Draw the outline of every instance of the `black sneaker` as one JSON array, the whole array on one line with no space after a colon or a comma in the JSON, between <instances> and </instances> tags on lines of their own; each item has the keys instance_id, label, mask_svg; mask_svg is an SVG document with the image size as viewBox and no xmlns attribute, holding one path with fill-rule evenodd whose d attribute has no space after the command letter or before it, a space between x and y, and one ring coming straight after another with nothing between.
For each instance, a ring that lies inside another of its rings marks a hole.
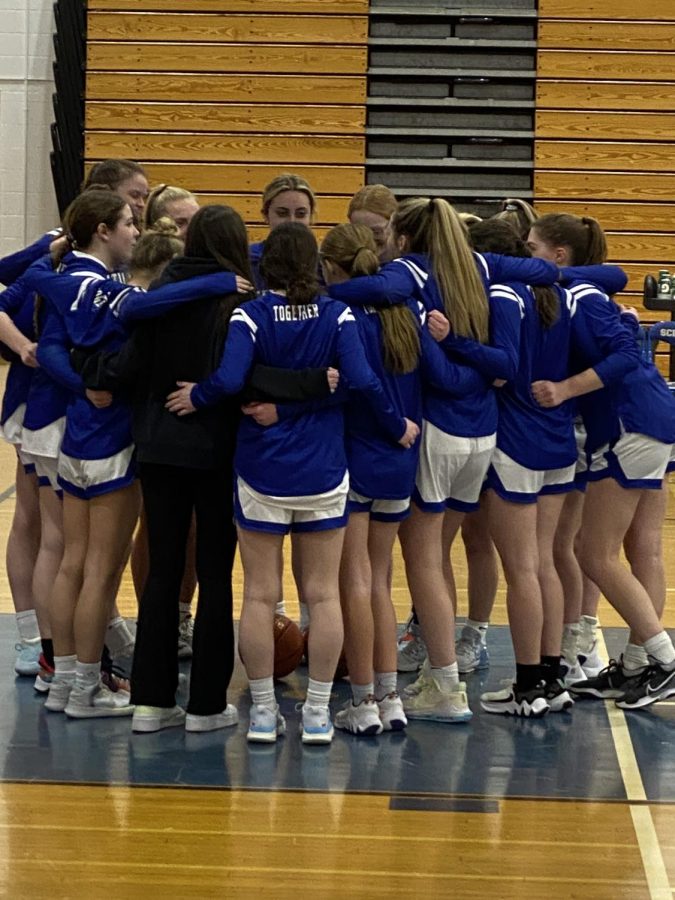
<instances>
[{"instance_id":1,"label":"black sneaker","mask_svg":"<svg viewBox=\"0 0 675 900\"><path fill-rule=\"evenodd\" d=\"M602 699L622 699L627 691L641 679L646 670L645 668L634 674L626 675L623 670L621 660L617 661L610 659L607 667L601 671L596 677L577 682L569 686L568 690L576 697L596 697Z\"/></svg>"},{"instance_id":2,"label":"black sneaker","mask_svg":"<svg viewBox=\"0 0 675 900\"><path fill-rule=\"evenodd\" d=\"M643 671L641 678L627 689L623 697L617 701L616 705L624 709L638 709L675 695L675 669L667 670L656 664Z\"/></svg>"},{"instance_id":3,"label":"black sneaker","mask_svg":"<svg viewBox=\"0 0 675 900\"><path fill-rule=\"evenodd\" d=\"M551 712L559 712L573 708L574 702L563 680L559 679L554 682L547 684L545 690L545 698L549 705Z\"/></svg>"},{"instance_id":4,"label":"black sneaker","mask_svg":"<svg viewBox=\"0 0 675 900\"><path fill-rule=\"evenodd\" d=\"M545 696L546 687L544 682L540 682L536 687L527 692L519 690L515 684L498 691L490 692L481 694L480 701L482 709L489 713L536 718L544 716L550 709L549 703Z\"/></svg>"}]
</instances>

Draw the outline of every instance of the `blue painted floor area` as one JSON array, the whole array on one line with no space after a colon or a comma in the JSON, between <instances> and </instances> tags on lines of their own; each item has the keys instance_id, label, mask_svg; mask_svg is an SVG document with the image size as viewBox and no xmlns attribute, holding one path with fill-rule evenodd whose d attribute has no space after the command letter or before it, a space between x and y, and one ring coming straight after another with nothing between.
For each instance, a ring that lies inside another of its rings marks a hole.
<instances>
[{"instance_id":1,"label":"blue painted floor area","mask_svg":"<svg viewBox=\"0 0 675 900\"><path fill-rule=\"evenodd\" d=\"M626 799L603 702L578 702L572 712L531 721L492 716L479 711L478 694L512 675L512 652L507 628L494 626L489 633L491 669L467 678L474 719L467 724L410 723L407 733L358 738L338 732L331 747L302 746L298 736L299 711L295 708L303 698L306 670L301 669L276 687L289 732L274 745L248 745L244 737L249 703L243 671L238 663L230 693L230 701L238 704L242 721L237 727L202 735L175 729L148 735L131 735L130 719L71 720L44 710L41 698L33 691L31 679L13 677L15 631L13 616L0 615L0 778L4 780L335 791L470 795L493 798L508 797L586 798L595 800ZM631 732L649 798L675 801L675 756L672 752L675 723L675 706L629 716ZM349 685L343 681L335 689L333 709L349 697ZM625 637L619 631L605 635L612 651L619 650Z\"/></svg>"}]
</instances>

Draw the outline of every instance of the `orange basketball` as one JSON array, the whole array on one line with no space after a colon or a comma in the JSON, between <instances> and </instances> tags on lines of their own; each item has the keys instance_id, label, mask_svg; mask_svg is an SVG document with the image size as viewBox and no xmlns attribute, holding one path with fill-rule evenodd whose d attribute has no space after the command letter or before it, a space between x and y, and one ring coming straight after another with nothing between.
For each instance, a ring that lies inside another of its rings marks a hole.
<instances>
[{"instance_id":1,"label":"orange basketball","mask_svg":"<svg viewBox=\"0 0 675 900\"><path fill-rule=\"evenodd\" d=\"M348 676L348 669L345 654L343 649L339 658L334 678L335 682ZM302 633L304 640L304 654L305 658L309 663L309 651L308 647L309 629L305 628Z\"/></svg>"},{"instance_id":2,"label":"orange basketball","mask_svg":"<svg viewBox=\"0 0 675 900\"><path fill-rule=\"evenodd\" d=\"M285 616L275 614L274 623L274 644L275 648L274 661L274 678L282 678L292 673L300 663L304 652L304 641L302 633L294 621Z\"/></svg>"}]
</instances>

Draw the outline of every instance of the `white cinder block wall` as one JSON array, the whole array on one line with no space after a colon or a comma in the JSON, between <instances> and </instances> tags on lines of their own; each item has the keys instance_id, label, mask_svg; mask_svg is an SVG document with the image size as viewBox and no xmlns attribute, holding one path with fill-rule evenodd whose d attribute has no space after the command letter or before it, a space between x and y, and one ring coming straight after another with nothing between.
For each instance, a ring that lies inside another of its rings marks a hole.
<instances>
[{"instance_id":1,"label":"white cinder block wall","mask_svg":"<svg viewBox=\"0 0 675 900\"><path fill-rule=\"evenodd\" d=\"M58 212L54 194L49 158L51 146L50 125L53 120L51 97L54 89L52 74L53 47L52 42L53 27L52 0L0 0L0 257L21 248L58 223Z\"/></svg>"}]
</instances>

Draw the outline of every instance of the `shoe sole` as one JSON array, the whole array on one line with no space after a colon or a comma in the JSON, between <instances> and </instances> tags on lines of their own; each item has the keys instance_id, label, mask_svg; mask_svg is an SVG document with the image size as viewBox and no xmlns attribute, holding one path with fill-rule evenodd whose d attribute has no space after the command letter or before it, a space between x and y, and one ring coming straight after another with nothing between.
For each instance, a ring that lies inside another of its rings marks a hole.
<instances>
[{"instance_id":1,"label":"shoe sole","mask_svg":"<svg viewBox=\"0 0 675 900\"><path fill-rule=\"evenodd\" d=\"M592 698L604 700L617 700L622 699L625 695L625 691L621 691L616 689L612 690L608 690L603 692L599 690L591 688L576 688L570 685L567 689L574 694L575 698L583 699L584 698Z\"/></svg>"},{"instance_id":2,"label":"shoe sole","mask_svg":"<svg viewBox=\"0 0 675 900\"><path fill-rule=\"evenodd\" d=\"M218 724L207 725L206 723L189 721L189 717L185 719L185 728L186 732L195 733L205 733L223 729L229 727L236 726L238 723L238 716Z\"/></svg>"},{"instance_id":3,"label":"shoe sole","mask_svg":"<svg viewBox=\"0 0 675 900\"><path fill-rule=\"evenodd\" d=\"M642 697L632 703L628 704L624 699L616 700L616 706L622 709L626 709L630 710L637 709L641 709L652 705L656 703L667 699L675 695L675 688L671 688L660 695L653 694Z\"/></svg>"},{"instance_id":4,"label":"shoe sole","mask_svg":"<svg viewBox=\"0 0 675 900\"><path fill-rule=\"evenodd\" d=\"M434 721L452 724L461 724L470 721L473 716L471 711L456 715L444 715L432 712L428 713L406 710L406 715L409 720L414 719L430 721Z\"/></svg>"},{"instance_id":5,"label":"shoe sole","mask_svg":"<svg viewBox=\"0 0 675 900\"><path fill-rule=\"evenodd\" d=\"M132 706L115 709L108 708L108 709L94 707L82 709L76 709L67 707L63 710L69 718L80 719L133 716L134 707Z\"/></svg>"},{"instance_id":6,"label":"shoe sole","mask_svg":"<svg viewBox=\"0 0 675 900\"><path fill-rule=\"evenodd\" d=\"M530 706L523 709L516 709L512 708L508 709L503 706L492 706L488 703L481 701L480 704L482 709L487 713L505 716L511 716L517 718L542 718L550 712L551 708L548 704L542 709L533 710Z\"/></svg>"},{"instance_id":7,"label":"shoe sole","mask_svg":"<svg viewBox=\"0 0 675 900\"><path fill-rule=\"evenodd\" d=\"M137 733L154 733L163 730L175 727L179 727L184 724L185 718L181 717L174 720L161 722L155 719L141 720L132 722L132 732Z\"/></svg>"},{"instance_id":8,"label":"shoe sole","mask_svg":"<svg viewBox=\"0 0 675 900\"><path fill-rule=\"evenodd\" d=\"M304 730L301 730L301 741L305 744L315 744L319 745L324 744L326 745L332 743L335 729L331 728L330 732L320 733L305 732Z\"/></svg>"}]
</instances>

